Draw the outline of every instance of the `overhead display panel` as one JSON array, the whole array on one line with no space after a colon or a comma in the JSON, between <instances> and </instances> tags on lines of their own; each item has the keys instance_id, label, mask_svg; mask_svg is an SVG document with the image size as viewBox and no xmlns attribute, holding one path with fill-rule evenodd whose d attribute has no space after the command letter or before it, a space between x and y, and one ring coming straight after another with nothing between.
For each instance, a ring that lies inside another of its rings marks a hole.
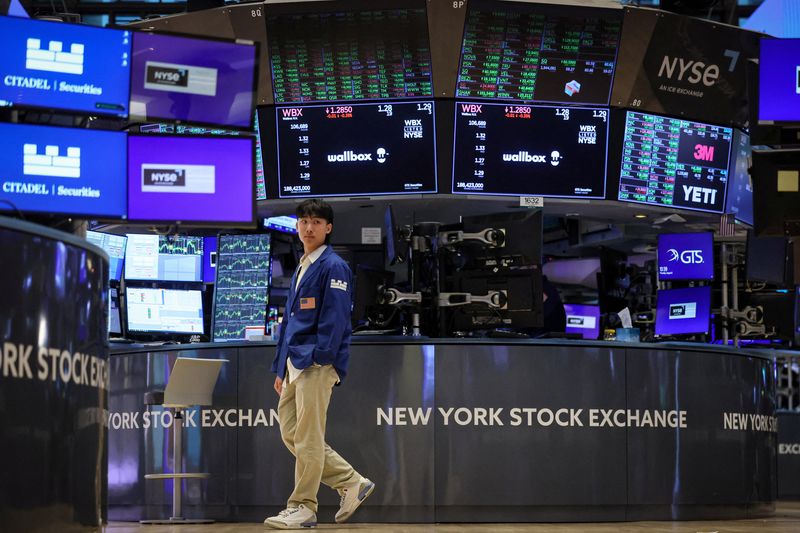
<instances>
[{"instance_id":1,"label":"overhead display panel","mask_svg":"<svg viewBox=\"0 0 800 533\"><path fill-rule=\"evenodd\" d=\"M453 193L598 198L605 198L607 141L608 137L608 109L596 108L563 107L457 102L453 160Z\"/></svg>"},{"instance_id":2,"label":"overhead display panel","mask_svg":"<svg viewBox=\"0 0 800 533\"><path fill-rule=\"evenodd\" d=\"M758 116L759 122L800 122L800 74L797 58L800 53L800 39L762 39L760 45L758 97Z\"/></svg>"},{"instance_id":3,"label":"overhead display panel","mask_svg":"<svg viewBox=\"0 0 800 533\"><path fill-rule=\"evenodd\" d=\"M758 58L760 34L714 22L643 8L626 8L617 70L611 100L612 105L718 123L745 126L748 121L746 67L748 60Z\"/></svg>"},{"instance_id":4,"label":"overhead display panel","mask_svg":"<svg viewBox=\"0 0 800 533\"><path fill-rule=\"evenodd\" d=\"M2 53L0 60L0 106L36 107L88 114L128 117L131 43L131 32L120 30L3 16L0 20L0 46Z\"/></svg>"},{"instance_id":5,"label":"overhead display panel","mask_svg":"<svg viewBox=\"0 0 800 533\"><path fill-rule=\"evenodd\" d=\"M608 105L622 23L622 10L563 5L484 0L469 0L455 97L519 101Z\"/></svg>"},{"instance_id":6,"label":"overhead display panel","mask_svg":"<svg viewBox=\"0 0 800 533\"><path fill-rule=\"evenodd\" d=\"M648 114L628 111L626 115L618 200L717 213L723 212L729 172L729 161L734 131L730 128Z\"/></svg>"},{"instance_id":7,"label":"overhead display panel","mask_svg":"<svg viewBox=\"0 0 800 533\"><path fill-rule=\"evenodd\" d=\"M363 104L276 107L279 194L281 198L310 196L346 196L432 193L437 191L434 103L430 101L416 102L394 102Z\"/></svg>"},{"instance_id":8,"label":"overhead display panel","mask_svg":"<svg viewBox=\"0 0 800 533\"><path fill-rule=\"evenodd\" d=\"M267 33L275 103L292 103L361 100L384 100L404 98L424 98L433 96L430 49L424 0L401 2L381 2L404 7L366 11L350 11L320 12L320 3L313 3L314 12L309 11L308 3L284 5L267 4Z\"/></svg>"},{"instance_id":9,"label":"overhead display panel","mask_svg":"<svg viewBox=\"0 0 800 533\"><path fill-rule=\"evenodd\" d=\"M752 153L749 136L740 130L735 130L731 159L728 192L727 190L725 213L733 214L736 220L745 224L753 226L753 181L750 175L749 169L751 165Z\"/></svg>"}]
</instances>

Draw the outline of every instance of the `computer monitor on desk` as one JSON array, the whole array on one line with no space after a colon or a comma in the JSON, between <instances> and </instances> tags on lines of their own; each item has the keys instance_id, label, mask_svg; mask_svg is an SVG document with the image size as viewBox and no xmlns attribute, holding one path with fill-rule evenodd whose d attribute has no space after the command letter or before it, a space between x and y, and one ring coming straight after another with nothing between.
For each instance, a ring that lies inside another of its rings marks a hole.
<instances>
[{"instance_id":1,"label":"computer monitor on desk","mask_svg":"<svg viewBox=\"0 0 800 533\"><path fill-rule=\"evenodd\" d=\"M686 335L708 334L710 326L711 304L711 286L702 286L658 291L657 302L655 334L661 336Z\"/></svg>"},{"instance_id":2,"label":"computer monitor on desk","mask_svg":"<svg viewBox=\"0 0 800 533\"><path fill-rule=\"evenodd\" d=\"M166 340L204 334L203 307L202 291L191 289L176 289L141 287L128 287L126 289L126 305L127 331L129 336L157 340L161 339Z\"/></svg>"}]
</instances>

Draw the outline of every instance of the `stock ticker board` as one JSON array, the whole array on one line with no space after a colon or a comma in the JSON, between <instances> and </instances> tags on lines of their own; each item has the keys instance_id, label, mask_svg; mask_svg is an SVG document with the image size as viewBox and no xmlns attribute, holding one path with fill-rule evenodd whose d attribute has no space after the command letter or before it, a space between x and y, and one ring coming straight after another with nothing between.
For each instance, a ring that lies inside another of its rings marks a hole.
<instances>
[{"instance_id":1,"label":"stock ticker board","mask_svg":"<svg viewBox=\"0 0 800 533\"><path fill-rule=\"evenodd\" d=\"M725 204L725 195L729 172L729 161L733 132L731 128L648 114L628 111L623 140L622 159L618 200L663 206L670 206L718 213L723 211Z\"/></svg>"},{"instance_id":2,"label":"stock ticker board","mask_svg":"<svg viewBox=\"0 0 800 533\"><path fill-rule=\"evenodd\" d=\"M267 19L269 52L272 74L275 103L297 103L319 101L375 100L432 96L431 54L427 28L427 17L424 9L397 9L390 10L355 12L311 13L272 16Z\"/></svg>"},{"instance_id":3,"label":"stock ticker board","mask_svg":"<svg viewBox=\"0 0 800 533\"><path fill-rule=\"evenodd\" d=\"M221 341L244 340L247 326L264 327L266 323L266 316L269 293L270 267L270 234L255 234L253 235L220 235L219 240L216 281L214 297L213 330L213 340L217 342Z\"/></svg>"},{"instance_id":4,"label":"stock ticker board","mask_svg":"<svg viewBox=\"0 0 800 533\"><path fill-rule=\"evenodd\" d=\"M471 0L465 26L456 92L456 97L537 102L594 104L608 105L614 72L622 22L622 11L561 5L501 3L487 0Z\"/></svg>"}]
</instances>

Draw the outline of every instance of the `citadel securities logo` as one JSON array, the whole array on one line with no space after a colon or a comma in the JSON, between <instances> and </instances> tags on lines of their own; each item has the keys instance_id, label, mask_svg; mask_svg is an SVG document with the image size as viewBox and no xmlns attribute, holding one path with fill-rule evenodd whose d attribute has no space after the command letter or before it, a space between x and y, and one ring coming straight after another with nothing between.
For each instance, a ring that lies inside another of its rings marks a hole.
<instances>
[{"instance_id":1,"label":"citadel securities logo","mask_svg":"<svg viewBox=\"0 0 800 533\"><path fill-rule=\"evenodd\" d=\"M26 62L25 69L30 70L37 70L65 74L82 75L84 70L85 44L79 43L72 43L68 52L64 50L63 41L50 41L46 50L41 49L42 42L38 38L28 38L26 42Z\"/></svg>"},{"instance_id":2,"label":"citadel securities logo","mask_svg":"<svg viewBox=\"0 0 800 533\"><path fill-rule=\"evenodd\" d=\"M37 144L27 143L23 145L23 175L71 178L80 178L81 172L81 147L66 147L66 155L61 155L61 148L56 145L46 145L44 154L39 154Z\"/></svg>"},{"instance_id":3,"label":"citadel securities logo","mask_svg":"<svg viewBox=\"0 0 800 533\"><path fill-rule=\"evenodd\" d=\"M145 62L145 74L144 89L184 93L204 96L216 96L217 90L217 69L188 65L149 61Z\"/></svg>"},{"instance_id":4,"label":"citadel securities logo","mask_svg":"<svg viewBox=\"0 0 800 533\"><path fill-rule=\"evenodd\" d=\"M152 164L144 163L141 168L141 192L211 194L215 193L215 165L180 165Z\"/></svg>"},{"instance_id":5,"label":"citadel securities logo","mask_svg":"<svg viewBox=\"0 0 800 533\"><path fill-rule=\"evenodd\" d=\"M704 261L702 250L685 250L681 252L673 248L668 250L668 262L679 261L684 264L702 264Z\"/></svg>"}]
</instances>

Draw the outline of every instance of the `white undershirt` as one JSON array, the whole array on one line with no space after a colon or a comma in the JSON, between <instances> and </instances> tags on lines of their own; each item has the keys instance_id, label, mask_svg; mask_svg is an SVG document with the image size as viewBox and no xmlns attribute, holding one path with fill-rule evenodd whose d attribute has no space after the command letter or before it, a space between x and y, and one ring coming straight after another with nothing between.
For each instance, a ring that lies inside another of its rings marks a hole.
<instances>
[{"instance_id":1,"label":"white undershirt","mask_svg":"<svg viewBox=\"0 0 800 533\"><path fill-rule=\"evenodd\" d=\"M319 247L309 254L303 256L298 267L299 271L297 277L295 288L295 292L299 286L301 280L312 264L316 262L328 246L324 244ZM287 383L295 381L302 372L302 369L296 369L292 363L290 357L287 353L287 371L288 369Z\"/></svg>"}]
</instances>

